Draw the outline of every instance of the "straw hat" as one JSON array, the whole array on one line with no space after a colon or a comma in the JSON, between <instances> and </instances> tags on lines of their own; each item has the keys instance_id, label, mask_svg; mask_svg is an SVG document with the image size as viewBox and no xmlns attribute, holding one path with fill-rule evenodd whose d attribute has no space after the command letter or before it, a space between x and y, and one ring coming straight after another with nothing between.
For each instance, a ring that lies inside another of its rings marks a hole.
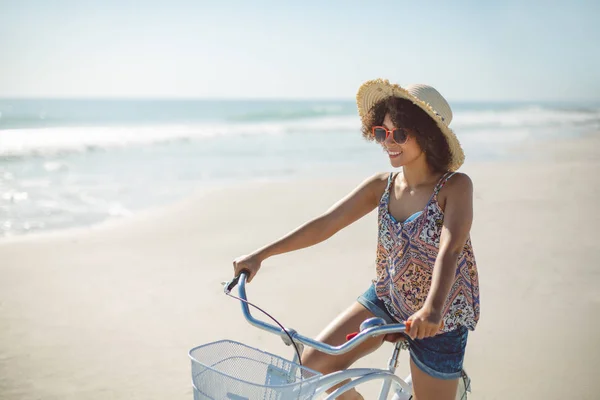
<instances>
[{"instance_id":1,"label":"straw hat","mask_svg":"<svg viewBox=\"0 0 600 400\"><path fill-rule=\"evenodd\" d=\"M425 111L430 117L434 119L446 139L450 149L451 157L449 168L451 171L455 171L463 164L465 156L457 137L449 127L452 117L452 112L450 106L441 94L437 90L430 86L421 84L415 84L409 85L403 88L396 84L391 84L388 80L380 79L375 79L363 83L359 89L357 95L357 104L360 117L363 120L372 107L379 101L391 96L407 99Z\"/></svg>"}]
</instances>

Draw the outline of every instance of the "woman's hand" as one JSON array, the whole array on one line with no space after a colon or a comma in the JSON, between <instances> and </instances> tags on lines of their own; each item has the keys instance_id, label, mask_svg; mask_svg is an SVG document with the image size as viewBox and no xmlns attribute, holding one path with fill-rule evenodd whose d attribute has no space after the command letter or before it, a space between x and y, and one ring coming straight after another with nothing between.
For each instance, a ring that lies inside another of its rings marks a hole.
<instances>
[{"instance_id":1,"label":"woman's hand","mask_svg":"<svg viewBox=\"0 0 600 400\"><path fill-rule=\"evenodd\" d=\"M234 272L234 276L238 276L242 272L246 270L248 274L247 281L249 284L260 268L261 267L262 259L255 253L247 255L244 255L237 258L233 261Z\"/></svg>"},{"instance_id":2,"label":"woman's hand","mask_svg":"<svg viewBox=\"0 0 600 400\"><path fill-rule=\"evenodd\" d=\"M443 325L441 313L435 311L429 307L425 306L408 318L411 323L409 332L406 333L413 339L417 338L420 339L436 335Z\"/></svg>"}]
</instances>

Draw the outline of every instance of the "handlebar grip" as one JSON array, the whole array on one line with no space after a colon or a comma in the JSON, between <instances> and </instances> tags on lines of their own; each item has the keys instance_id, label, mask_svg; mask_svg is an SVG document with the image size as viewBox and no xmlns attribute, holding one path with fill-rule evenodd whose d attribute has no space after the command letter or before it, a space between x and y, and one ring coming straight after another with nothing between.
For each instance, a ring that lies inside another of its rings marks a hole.
<instances>
[{"instance_id":1,"label":"handlebar grip","mask_svg":"<svg viewBox=\"0 0 600 400\"><path fill-rule=\"evenodd\" d=\"M225 293L230 293L233 289L238 283L242 275L245 275L246 279L250 274L250 271L246 269L243 269L240 273L227 283L224 289Z\"/></svg>"},{"instance_id":2,"label":"handlebar grip","mask_svg":"<svg viewBox=\"0 0 600 400\"><path fill-rule=\"evenodd\" d=\"M241 277L242 274L245 274L247 278L250 274L250 271L247 269L243 269L240 271L240 275L239 273L238 278Z\"/></svg>"}]
</instances>

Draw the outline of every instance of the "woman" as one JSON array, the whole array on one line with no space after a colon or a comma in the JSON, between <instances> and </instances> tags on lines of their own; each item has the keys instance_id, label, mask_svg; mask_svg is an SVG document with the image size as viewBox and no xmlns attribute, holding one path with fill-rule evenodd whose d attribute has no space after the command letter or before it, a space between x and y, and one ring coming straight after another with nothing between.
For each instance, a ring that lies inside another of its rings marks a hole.
<instances>
[{"instance_id":1,"label":"woman","mask_svg":"<svg viewBox=\"0 0 600 400\"><path fill-rule=\"evenodd\" d=\"M246 268L250 273L250 282L266 258L317 244L377 208L379 230L376 260L376 277L369 288L319 335L319 339L335 346L343 343L347 334L356 331L363 320L376 316L389 322L412 321L407 335L415 400L454 400L462 367L469 330L474 330L479 318L479 295L477 270L469 236L472 220L472 182L466 174L455 172L463 163L464 155L456 136L448 126L452 118L450 106L438 91L428 85L413 85L403 88L386 80L377 79L364 83L358 91L357 100L363 135L378 142L386 152L393 168L401 168L401 172L375 174L325 213L274 242L234 261L236 275ZM378 348L385 338L379 337L370 339L347 354L333 357L308 348L302 359L304 365L325 374L348 368L355 361ZM339 397L345 399L363 399L356 390Z\"/></svg>"}]
</instances>

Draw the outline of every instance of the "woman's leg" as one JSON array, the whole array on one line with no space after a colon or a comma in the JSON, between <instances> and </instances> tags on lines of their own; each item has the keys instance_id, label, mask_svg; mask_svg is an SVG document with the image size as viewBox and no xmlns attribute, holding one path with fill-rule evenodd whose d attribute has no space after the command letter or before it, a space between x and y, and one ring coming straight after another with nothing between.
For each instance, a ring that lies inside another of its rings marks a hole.
<instances>
[{"instance_id":1,"label":"woman's leg","mask_svg":"<svg viewBox=\"0 0 600 400\"><path fill-rule=\"evenodd\" d=\"M423 339L409 339L410 349L410 366L413 384L414 398L418 400L451 400L455 399L462 368L468 337L468 331L466 327L459 327L458 329Z\"/></svg>"},{"instance_id":2,"label":"woman's leg","mask_svg":"<svg viewBox=\"0 0 600 400\"><path fill-rule=\"evenodd\" d=\"M410 363L410 367L413 384L413 400L455 400L459 381L459 379L447 380L432 377L419 368L411 358Z\"/></svg>"},{"instance_id":3,"label":"woman's leg","mask_svg":"<svg viewBox=\"0 0 600 400\"><path fill-rule=\"evenodd\" d=\"M307 367L326 374L346 369L352 365L355 361L379 348L383 341L383 336L368 339L364 342L347 353L335 356L329 355L307 347L302 357L302 363ZM338 346L346 342L346 335L350 333L358 331L361 323L366 319L374 317L372 313L359 303L356 302L343 312L334 320L319 334L318 339L330 345ZM337 398L346 400L363 398L358 392L352 390ZM341 385L340 383L336 388L332 388L329 392L331 392Z\"/></svg>"}]
</instances>

